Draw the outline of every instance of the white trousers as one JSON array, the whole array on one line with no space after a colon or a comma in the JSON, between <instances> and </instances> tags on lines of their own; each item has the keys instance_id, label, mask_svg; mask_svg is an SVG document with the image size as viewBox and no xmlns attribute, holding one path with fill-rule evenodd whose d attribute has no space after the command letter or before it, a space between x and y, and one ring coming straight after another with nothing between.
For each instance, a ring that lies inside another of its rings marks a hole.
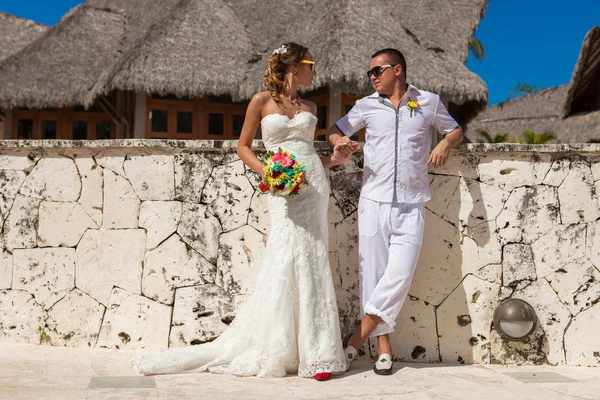
<instances>
[{"instance_id":1,"label":"white trousers","mask_svg":"<svg viewBox=\"0 0 600 400\"><path fill-rule=\"evenodd\" d=\"M370 336L384 335L394 331L395 321L401 309L410 287L421 249L424 227L424 203L387 203L374 201L361 197L359 201L358 212L360 272L361 318L366 314L379 316L382 320Z\"/></svg>"}]
</instances>

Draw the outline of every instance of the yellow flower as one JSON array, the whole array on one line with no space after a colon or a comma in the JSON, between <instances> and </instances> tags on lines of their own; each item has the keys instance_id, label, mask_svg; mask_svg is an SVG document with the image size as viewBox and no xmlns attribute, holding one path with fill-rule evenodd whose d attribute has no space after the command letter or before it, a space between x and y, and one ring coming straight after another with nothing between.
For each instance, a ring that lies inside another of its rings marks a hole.
<instances>
[{"instance_id":1,"label":"yellow flower","mask_svg":"<svg viewBox=\"0 0 600 400\"><path fill-rule=\"evenodd\" d=\"M407 103L407 108L409 109L410 113L410 114L411 119L413 115L418 107L420 107L420 104L417 102L409 98L409 99Z\"/></svg>"}]
</instances>

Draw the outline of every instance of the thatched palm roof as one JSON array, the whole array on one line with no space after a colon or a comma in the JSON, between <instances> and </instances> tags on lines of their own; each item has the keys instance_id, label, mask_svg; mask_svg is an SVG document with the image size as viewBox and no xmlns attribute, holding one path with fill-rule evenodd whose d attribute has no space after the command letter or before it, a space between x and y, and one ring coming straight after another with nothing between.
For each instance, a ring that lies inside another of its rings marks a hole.
<instances>
[{"instance_id":1,"label":"thatched palm roof","mask_svg":"<svg viewBox=\"0 0 600 400\"><path fill-rule=\"evenodd\" d=\"M253 53L253 47L242 22L234 11L219 0L184 0L176 7L168 18L163 19L159 25L149 31L147 36L135 46L96 83L95 90L101 92L117 89L164 94L173 94L183 97L189 97L224 93L237 95L239 85L245 78L246 63Z\"/></svg>"},{"instance_id":2,"label":"thatched palm roof","mask_svg":"<svg viewBox=\"0 0 600 400\"><path fill-rule=\"evenodd\" d=\"M139 0L88 0L66 15L40 39L19 53L5 60L0 66L0 103L11 107L20 106L41 108L46 107L57 107L77 104L90 105L98 94L90 91L106 70L120 60L127 51L145 35L173 6L168 1L163 5L155 1L153 5L149 1Z\"/></svg>"},{"instance_id":3,"label":"thatched palm roof","mask_svg":"<svg viewBox=\"0 0 600 400\"><path fill-rule=\"evenodd\" d=\"M365 75L371 53L384 47L395 47L404 52L408 60L408 79L416 86L439 93L452 103L475 112L487 103L487 90L483 81L464 66L470 39L487 4L487 0L450 0L434 4L425 0L312 0L285 2L270 0L181 0L166 2L155 0L88 0L50 31L45 38L0 66L0 75L10 73L14 85L7 87L0 76L0 101L15 106L58 106L76 103L89 105L97 95L117 89L191 96L229 94L235 99L247 99L260 89L265 64L273 49L290 40L307 45L320 65L314 88L327 85L348 92L363 94L373 91Z\"/></svg>"},{"instance_id":4,"label":"thatched palm roof","mask_svg":"<svg viewBox=\"0 0 600 400\"><path fill-rule=\"evenodd\" d=\"M24 48L43 34L47 30L47 26L13 15L2 12L0 12L0 61L5 59L9 56L16 53Z\"/></svg>"},{"instance_id":5,"label":"thatched palm roof","mask_svg":"<svg viewBox=\"0 0 600 400\"><path fill-rule=\"evenodd\" d=\"M485 0L449 1L437 4L412 20L404 14L406 10L416 12L420 8L426 8L426 1L373 1L351 0L306 1L301 5L290 2L282 2L270 0L257 3L246 2L236 6L255 43L261 43L262 59L251 67L248 77L240 87L240 97L248 97L260 88L260 79L267 59L271 51L287 39L306 44L319 64L319 70L315 82L315 87L327 85L337 87L346 92L365 94L373 92L365 74L371 54L384 47L395 47L401 50L407 58L408 80L418 87L439 93L452 103L461 105L473 100L478 106L487 103L487 89L483 81L464 66L462 53L468 52L468 41L478 24L481 13L487 4ZM446 20L448 13L454 14L456 6L458 10L469 8L475 12L454 19L454 27ZM403 19L412 22L411 29L403 25ZM432 27L439 23L439 31ZM289 21L294 21L292 28Z\"/></svg>"},{"instance_id":6,"label":"thatched palm roof","mask_svg":"<svg viewBox=\"0 0 600 400\"><path fill-rule=\"evenodd\" d=\"M492 136L499 132L503 132L513 136L520 136L524 130L531 129L538 134L549 131L556 133L559 142L568 143L584 143L594 140L600 140L600 27L595 27L587 33L570 83L530 94L489 107L468 124L467 131L467 137L472 141L481 141L479 133L482 129L486 129Z\"/></svg>"},{"instance_id":7,"label":"thatched palm roof","mask_svg":"<svg viewBox=\"0 0 600 400\"><path fill-rule=\"evenodd\" d=\"M577 63L574 69L572 78L569 87L563 113L564 117L577 112L600 109L600 27L595 27L587 33L583 43Z\"/></svg>"}]
</instances>

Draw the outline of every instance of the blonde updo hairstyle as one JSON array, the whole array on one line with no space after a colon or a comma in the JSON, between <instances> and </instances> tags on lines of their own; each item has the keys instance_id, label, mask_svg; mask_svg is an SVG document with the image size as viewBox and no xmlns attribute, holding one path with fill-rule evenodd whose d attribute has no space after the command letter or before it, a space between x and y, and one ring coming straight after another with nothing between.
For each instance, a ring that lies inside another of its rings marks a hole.
<instances>
[{"instance_id":1,"label":"blonde updo hairstyle","mask_svg":"<svg viewBox=\"0 0 600 400\"><path fill-rule=\"evenodd\" d=\"M280 53L274 53L269 58L267 62L267 67L263 77L263 87L270 93L272 97L277 103L281 103L280 95L286 95L285 90L287 78L288 67L299 63L304 57L308 48L292 42L288 42L283 44L278 50ZM285 48L285 53L281 53L283 48Z\"/></svg>"}]
</instances>

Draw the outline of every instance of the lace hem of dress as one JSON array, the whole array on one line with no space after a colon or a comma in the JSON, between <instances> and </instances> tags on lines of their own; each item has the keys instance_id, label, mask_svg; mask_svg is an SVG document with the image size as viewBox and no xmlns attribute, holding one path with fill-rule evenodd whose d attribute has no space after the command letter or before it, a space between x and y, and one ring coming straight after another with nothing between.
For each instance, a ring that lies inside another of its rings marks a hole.
<instances>
[{"instance_id":1,"label":"lace hem of dress","mask_svg":"<svg viewBox=\"0 0 600 400\"><path fill-rule=\"evenodd\" d=\"M334 361L332 362L324 362L314 363L299 368L297 373L299 377L311 378L316 374L320 372L340 373L346 371L346 365L345 361ZM144 356L135 356L130 360L130 364L136 373L144 375L152 375L156 373L154 363L148 362L147 361ZM212 373L219 374L227 373L240 376L248 376L255 375L240 372L236 373L229 372L227 365L222 365L208 368L204 367L198 369L199 372L203 372L207 371ZM280 374L272 375L261 371L255 376L267 378L277 378L285 376ZM185 369L183 363L181 363L180 368L176 368L177 372L183 371Z\"/></svg>"},{"instance_id":2,"label":"lace hem of dress","mask_svg":"<svg viewBox=\"0 0 600 400\"><path fill-rule=\"evenodd\" d=\"M336 361L330 362L316 363L299 368L298 373L298 377L312 378L316 374L320 372L340 373L346 371L346 364L345 360L343 361Z\"/></svg>"},{"instance_id":3,"label":"lace hem of dress","mask_svg":"<svg viewBox=\"0 0 600 400\"><path fill-rule=\"evenodd\" d=\"M139 374L146 375L152 375L153 367L152 363L145 362L145 356L139 355L130 359L130 365L135 372Z\"/></svg>"}]
</instances>

